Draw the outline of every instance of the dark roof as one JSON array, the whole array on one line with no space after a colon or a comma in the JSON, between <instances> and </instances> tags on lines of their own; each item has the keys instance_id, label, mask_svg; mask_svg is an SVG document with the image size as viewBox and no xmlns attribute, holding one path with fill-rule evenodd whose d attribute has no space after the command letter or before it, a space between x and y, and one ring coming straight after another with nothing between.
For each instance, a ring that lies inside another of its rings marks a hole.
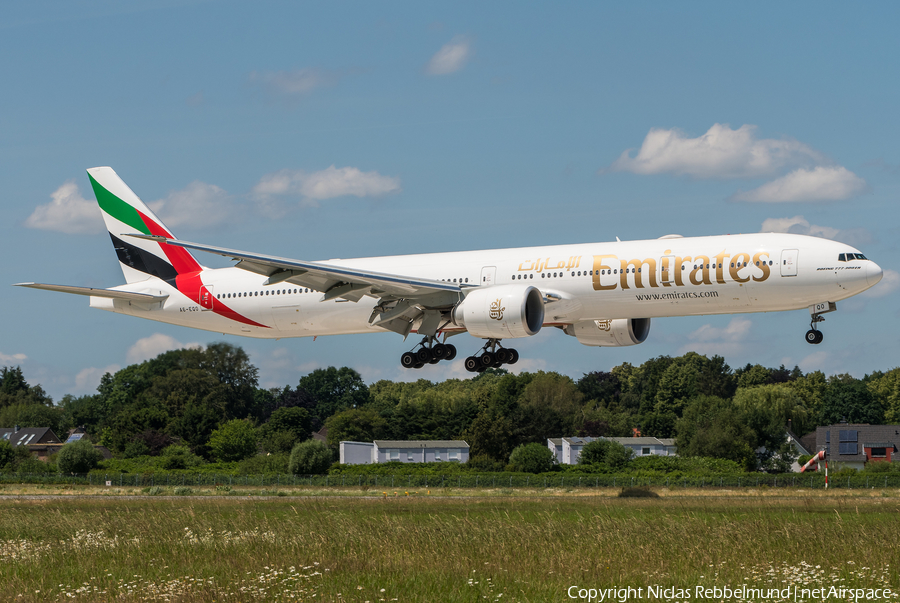
<instances>
[{"instance_id":1,"label":"dark roof","mask_svg":"<svg viewBox=\"0 0 900 603\"><path fill-rule=\"evenodd\" d=\"M48 427L39 427L37 428L19 428L17 432L14 428L0 428L0 440L7 440L13 446L43 443L61 443L59 439L53 431Z\"/></svg>"},{"instance_id":2,"label":"dark roof","mask_svg":"<svg viewBox=\"0 0 900 603\"><path fill-rule=\"evenodd\" d=\"M400 441L376 440L374 442L379 449L391 448L400 449L443 448L464 448L468 449L469 445L464 441L454 440L432 440L410 441Z\"/></svg>"}]
</instances>

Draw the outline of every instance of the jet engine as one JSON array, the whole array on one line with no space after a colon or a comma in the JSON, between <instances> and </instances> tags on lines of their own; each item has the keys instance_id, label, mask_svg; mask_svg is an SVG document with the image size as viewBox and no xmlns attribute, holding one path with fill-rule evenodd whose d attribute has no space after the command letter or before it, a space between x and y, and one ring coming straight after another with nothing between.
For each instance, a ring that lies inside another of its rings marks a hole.
<instances>
[{"instance_id":1,"label":"jet engine","mask_svg":"<svg viewBox=\"0 0 900 603\"><path fill-rule=\"evenodd\" d=\"M564 327L564 333L576 337L580 343L591 346L614 347L635 345L644 342L649 333L651 318L637 319L589 320L575 323Z\"/></svg>"},{"instance_id":2,"label":"jet engine","mask_svg":"<svg viewBox=\"0 0 900 603\"><path fill-rule=\"evenodd\" d=\"M474 337L498 339L528 337L540 332L544 317L544 306L541 292L533 286L521 285L499 285L473 289L467 295L452 311L452 322L456 325L465 328Z\"/></svg>"}]
</instances>

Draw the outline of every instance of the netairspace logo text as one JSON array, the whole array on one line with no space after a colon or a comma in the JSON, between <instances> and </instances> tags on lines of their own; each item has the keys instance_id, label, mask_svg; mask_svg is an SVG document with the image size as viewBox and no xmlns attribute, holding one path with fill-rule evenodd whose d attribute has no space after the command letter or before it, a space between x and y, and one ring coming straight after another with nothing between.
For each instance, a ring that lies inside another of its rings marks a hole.
<instances>
[{"instance_id":1,"label":"netairspace logo text","mask_svg":"<svg viewBox=\"0 0 900 603\"><path fill-rule=\"evenodd\" d=\"M733 588L727 586L719 587L694 586L685 588L656 586L634 587L586 588L575 585L567 589L568 598L583 601L601 603L625 603L647 599L656 599L680 601L693 599L721 601L731 599L737 600L822 601L830 599L845 601L869 601L895 599L899 596L889 589L830 587L810 588L790 587L782 589L772 588L755 588L744 586Z\"/></svg>"}]
</instances>

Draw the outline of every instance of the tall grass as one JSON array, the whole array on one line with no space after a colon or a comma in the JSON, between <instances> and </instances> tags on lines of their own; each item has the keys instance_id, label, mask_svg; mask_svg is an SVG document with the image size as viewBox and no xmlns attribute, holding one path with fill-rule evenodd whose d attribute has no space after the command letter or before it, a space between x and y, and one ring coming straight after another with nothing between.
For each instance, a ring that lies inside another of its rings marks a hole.
<instances>
[{"instance_id":1,"label":"tall grass","mask_svg":"<svg viewBox=\"0 0 900 603\"><path fill-rule=\"evenodd\" d=\"M788 584L888 587L900 591L896 568L900 567L900 500L893 497L689 497L652 499L595 497L529 498L281 498L257 500L227 498L179 499L90 498L38 500L0 499L0 600L35 601L71 599L93 601L238 601L279 600L341 601L538 601L567 600L566 591L572 584L588 588L659 585L684 587L747 584L783 588Z\"/></svg>"}]
</instances>

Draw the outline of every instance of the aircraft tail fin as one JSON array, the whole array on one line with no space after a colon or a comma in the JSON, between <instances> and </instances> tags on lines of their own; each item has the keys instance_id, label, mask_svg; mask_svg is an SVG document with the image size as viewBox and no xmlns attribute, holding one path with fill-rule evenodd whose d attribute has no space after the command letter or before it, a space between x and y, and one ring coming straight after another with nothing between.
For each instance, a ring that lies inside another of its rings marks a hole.
<instances>
[{"instance_id":1,"label":"aircraft tail fin","mask_svg":"<svg viewBox=\"0 0 900 603\"><path fill-rule=\"evenodd\" d=\"M155 214L110 167L95 167L87 170L89 178L126 280L130 283L142 281L153 276L169 282L174 286L177 275L201 271L203 269L187 249L162 244L158 242L122 236L129 234L157 235L173 239L175 238Z\"/></svg>"}]
</instances>

